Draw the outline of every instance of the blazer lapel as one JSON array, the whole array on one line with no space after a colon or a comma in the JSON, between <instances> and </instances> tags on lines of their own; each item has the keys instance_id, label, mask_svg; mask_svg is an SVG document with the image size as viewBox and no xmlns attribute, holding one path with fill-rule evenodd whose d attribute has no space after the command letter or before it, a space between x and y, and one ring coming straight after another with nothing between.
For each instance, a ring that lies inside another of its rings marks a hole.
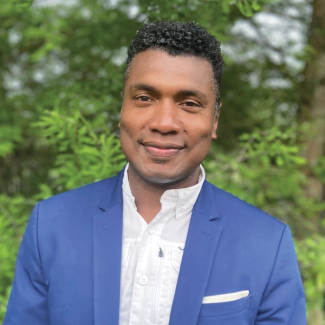
<instances>
[{"instance_id":1,"label":"blazer lapel","mask_svg":"<svg viewBox=\"0 0 325 325\"><path fill-rule=\"evenodd\" d=\"M215 253L222 229L218 224L218 216L216 207L214 203L215 199L210 185L206 180L194 207L192 214L182 261L178 280L171 313L169 325L193 325L197 324L198 317L209 278L210 272L214 259Z\"/></svg>"},{"instance_id":2,"label":"blazer lapel","mask_svg":"<svg viewBox=\"0 0 325 325\"><path fill-rule=\"evenodd\" d=\"M94 304L94 325L115 325L119 323L120 278L121 266L122 239L123 215L122 178L123 180L124 169L115 177L115 183L112 179L112 184L105 194L101 202L100 207L104 212L94 216L93 221L93 258Z\"/></svg>"}]
</instances>

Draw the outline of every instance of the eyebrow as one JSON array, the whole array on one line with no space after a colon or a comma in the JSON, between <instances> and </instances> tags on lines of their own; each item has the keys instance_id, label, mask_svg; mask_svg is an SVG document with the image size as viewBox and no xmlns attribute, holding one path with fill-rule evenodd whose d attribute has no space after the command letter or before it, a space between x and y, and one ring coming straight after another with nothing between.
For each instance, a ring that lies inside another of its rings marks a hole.
<instances>
[{"instance_id":1,"label":"eyebrow","mask_svg":"<svg viewBox=\"0 0 325 325\"><path fill-rule=\"evenodd\" d=\"M206 101L207 100L207 96L203 93L197 90L188 90L184 89L177 92L176 96L182 97L186 97L191 96L199 98ZM142 90L157 93L159 93L159 91L156 87L149 85L140 83L130 86L131 90Z\"/></svg>"},{"instance_id":2,"label":"eyebrow","mask_svg":"<svg viewBox=\"0 0 325 325\"><path fill-rule=\"evenodd\" d=\"M207 100L207 96L203 93L199 91L195 90L182 90L177 93L179 96L186 97L191 96L199 98L206 101Z\"/></svg>"},{"instance_id":3,"label":"eyebrow","mask_svg":"<svg viewBox=\"0 0 325 325\"><path fill-rule=\"evenodd\" d=\"M143 90L147 91L158 92L158 90L154 87L146 84L138 83L139 84L135 84L130 87L132 91L133 90Z\"/></svg>"}]
</instances>

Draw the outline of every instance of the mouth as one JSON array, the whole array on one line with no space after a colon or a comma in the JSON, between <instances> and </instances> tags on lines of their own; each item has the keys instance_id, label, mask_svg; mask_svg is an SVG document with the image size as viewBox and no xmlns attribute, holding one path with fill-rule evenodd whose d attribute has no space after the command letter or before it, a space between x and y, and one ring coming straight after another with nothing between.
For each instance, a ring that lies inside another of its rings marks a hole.
<instances>
[{"instance_id":1,"label":"mouth","mask_svg":"<svg viewBox=\"0 0 325 325\"><path fill-rule=\"evenodd\" d=\"M156 157L161 157L159 158L166 157L171 157L177 154L186 147L169 143L148 142L144 142L142 143L141 143L147 152Z\"/></svg>"}]
</instances>

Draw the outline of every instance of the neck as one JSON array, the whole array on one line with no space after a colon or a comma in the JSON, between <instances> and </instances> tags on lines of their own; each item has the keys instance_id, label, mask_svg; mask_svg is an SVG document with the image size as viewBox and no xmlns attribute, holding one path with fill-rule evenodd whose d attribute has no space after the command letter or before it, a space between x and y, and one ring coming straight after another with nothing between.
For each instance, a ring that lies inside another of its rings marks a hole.
<instances>
[{"instance_id":1,"label":"neck","mask_svg":"<svg viewBox=\"0 0 325 325\"><path fill-rule=\"evenodd\" d=\"M136 204L138 213L143 217L145 221L149 224L159 212L161 208L160 198L166 190L173 189L177 189L189 187L197 184L199 177L200 171L200 167L198 167L189 175L185 178L174 182L164 184L151 182L143 178L129 165L128 173L128 177L131 190L132 194L135 199L135 204Z\"/></svg>"}]
</instances>

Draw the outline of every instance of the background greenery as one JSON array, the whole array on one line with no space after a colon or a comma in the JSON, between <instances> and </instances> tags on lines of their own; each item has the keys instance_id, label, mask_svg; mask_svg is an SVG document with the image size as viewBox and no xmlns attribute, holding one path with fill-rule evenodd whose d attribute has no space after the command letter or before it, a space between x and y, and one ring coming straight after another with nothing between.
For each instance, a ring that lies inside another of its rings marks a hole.
<instances>
[{"instance_id":1,"label":"background greenery","mask_svg":"<svg viewBox=\"0 0 325 325\"><path fill-rule=\"evenodd\" d=\"M91 0L67 1L61 6L41 5L42 1L0 0L0 324L3 319L14 273L15 259L30 212L37 201L58 193L116 174L125 162L120 150L117 127L119 115L126 50L137 29L145 22L157 19L198 22L221 41L226 64L221 89L222 107L218 136L205 163L208 179L218 186L257 206L289 224L293 233L308 303L309 325L324 325L325 265L325 223L324 219L325 151L325 8L323 0L246 0L162 0Z\"/></svg>"}]
</instances>

